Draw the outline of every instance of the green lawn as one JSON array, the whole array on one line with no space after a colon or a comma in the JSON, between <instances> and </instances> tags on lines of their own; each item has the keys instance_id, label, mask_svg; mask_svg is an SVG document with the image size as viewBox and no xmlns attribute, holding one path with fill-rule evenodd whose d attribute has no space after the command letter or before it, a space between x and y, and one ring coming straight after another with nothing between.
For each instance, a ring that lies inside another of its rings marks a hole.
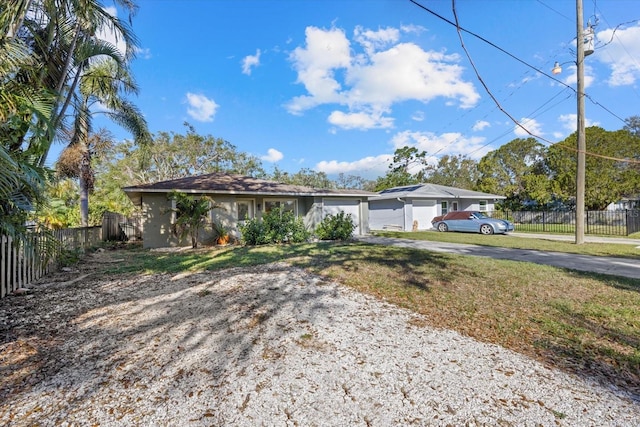
<instances>
[{"instance_id":1,"label":"green lawn","mask_svg":"<svg viewBox=\"0 0 640 427\"><path fill-rule=\"evenodd\" d=\"M512 248L562 252L601 256L612 256L634 258L640 259L640 251L635 244L605 243L584 243L578 246L572 241L561 241L550 239L524 238L508 235L492 235L488 236L472 233L457 233L453 232L443 233L432 231L406 232L385 231L374 233L381 236L420 240L471 244Z\"/></svg>"},{"instance_id":2,"label":"green lawn","mask_svg":"<svg viewBox=\"0 0 640 427\"><path fill-rule=\"evenodd\" d=\"M614 385L640 395L640 284L637 280L573 271L535 264L357 243L322 243L255 247L234 246L167 253L136 249L116 256L126 261L110 268L105 274L176 273L187 271L216 271L228 268L283 261L331 279L364 293L425 315L419 326L451 329L485 342L494 343L540 360L547 364L597 380L608 386ZM501 236L475 236L450 233L424 233L428 236L451 239L478 239L486 243L510 242L511 247L531 247L536 244L555 250L571 247L560 242L535 243L530 239Z\"/></svg>"}]
</instances>

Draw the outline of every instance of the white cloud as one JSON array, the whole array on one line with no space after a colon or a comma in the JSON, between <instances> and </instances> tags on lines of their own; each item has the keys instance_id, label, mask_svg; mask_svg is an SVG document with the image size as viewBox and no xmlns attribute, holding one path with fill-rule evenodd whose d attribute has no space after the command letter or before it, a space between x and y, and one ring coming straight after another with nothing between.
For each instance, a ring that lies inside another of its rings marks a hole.
<instances>
[{"instance_id":1,"label":"white cloud","mask_svg":"<svg viewBox=\"0 0 640 427\"><path fill-rule=\"evenodd\" d=\"M426 151L428 160L433 163L437 162L438 158L444 155L457 155L460 153L470 153L470 157L474 159L480 159L492 149L484 146L486 139L482 137L467 137L459 133L452 132L439 135L429 132L420 132L404 131L394 135L391 141L394 150L400 148L407 146L416 148L420 151Z\"/></svg>"},{"instance_id":2,"label":"white cloud","mask_svg":"<svg viewBox=\"0 0 640 427\"><path fill-rule=\"evenodd\" d=\"M517 137L521 138L525 138L533 136L543 136L542 127L540 123L534 119L530 118L523 118L519 121L522 126L515 125L514 129L514 133Z\"/></svg>"},{"instance_id":3,"label":"white cloud","mask_svg":"<svg viewBox=\"0 0 640 427\"><path fill-rule=\"evenodd\" d=\"M393 104L411 100L416 100L427 103L441 97L452 105L458 105L462 108L474 107L480 97L472 83L462 79L463 68L457 64L461 58L457 55L448 55L442 52L426 51L412 43L398 43L400 31L390 28L373 31L358 27L354 32L355 39L363 48L363 53L356 53L343 30L334 28L327 30L314 27L306 27L306 45L295 49L289 57L297 74L297 83L304 85L307 93L291 99L286 108L292 114L301 114L306 110L325 104L343 105L347 111L339 115L334 111L330 120L334 125L339 126L343 123L347 129L369 129L363 126L352 127L353 120L341 120L345 118L362 118L374 112L390 113ZM370 120L370 128L380 127L380 121Z\"/></svg>"},{"instance_id":4,"label":"white cloud","mask_svg":"<svg viewBox=\"0 0 640 427\"><path fill-rule=\"evenodd\" d=\"M555 138L561 138L565 137L569 134L575 132L577 129L577 114L573 114L568 114L562 115L558 117L558 121L562 124L562 127L567 131L564 135L558 132L554 133ZM598 126L601 124L598 122L591 121L585 117L585 127Z\"/></svg>"},{"instance_id":5,"label":"white cloud","mask_svg":"<svg viewBox=\"0 0 640 427\"><path fill-rule=\"evenodd\" d=\"M479 120L473 125L472 130L475 131L481 131L489 127L490 127L490 123L486 121L480 120Z\"/></svg>"},{"instance_id":6,"label":"white cloud","mask_svg":"<svg viewBox=\"0 0 640 427\"><path fill-rule=\"evenodd\" d=\"M341 162L334 160L319 162L315 167L316 170L328 174L336 174L340 173L355 174L362 176L375 176L384 175L388 169L388 166L393 158L393 154L383 154L376 156L370 156L351 162Z\"/></svg>"},{"instance_id":7,"label":"white cloud","mask_svg":"<svg viewBox=\"0 0 640 427\"><path fill-rule=\"evenodd\" d=\"M333 111L328 118L329 123L344 129L359 129L363 130L375 128L389 128L393 127L393 118L388 117L384 117L380 114L363 112L353 113L344 113L340 111Z\"/></svg>"},{"instance_id":8,"label":"white cloud","mask_svg":"<svg viewBox=\"0 0 640 427\"><path fill-rule=\"evenodd\" d=\"M102 40L107 42L116 47L119 52L124 56L126 52L127 45L121 33L114 28L110 27L102 26L96 33L96 37ZM114 7L105 7L104 10L113 17L117 17L117 9Z\"/></svg>"},{"instance_id":9,"label":"white cloud","mask_svg":"<svg viewBox=\"0 0 640 427\"><path fill-rule=\"evenodd\" d=\"M97 30L96 37L116 47L119 52L122 56L125 56L127 52L127 44L122 34L113 27L103 26ZM148 48L144 49L136 46L130 46L130 47L135 55L144 59L151 59L151 54ZM118 12L116 7L111 6L102 8L110 15L117 18Z\"/></svg>"},{"instance_id":10,"label":"white cloud","mask_svg":"<svg viewBox=\"0 0 640 427\"><path fill-rule=\"evenodd\" d=\"M625 28L620 28L616 30L608 29L597 33L596 37L600 44L607 44L603 48L596 50L595 58L609 66L611 70L611 74L607 82L612 86L633 85L640 77L640 63L637 58L640 58L640 22L633 26Z\"/></svg>"},{"instance_id":11,"label":"white cloud","mask_svg":"<svg viewBox=\"0 0 640 427\"><path fill-rule=\"evenodd\" d=\"M577 83L577 66L574 64L563 64L562 67L562 74L557 75L556 78L561 81L566 85L571 86L575 86ZM592 67L585 64L583 68L584 74L584 80L583 80L585 89L590 87L594 80L593 71Z\"/></svg>"},{"instance_id":12,"label":"white cloud","mask_svg":"<svg viewBox=\"0 0 640 427\"><path fill-rule=\"evenodd\" d=\"M392 28L381 29L376 31L364 29L360 26L357 26L354 31L354 39L361 45L362 45L368 55L372 55L376 51L385 47L398 41L400 36L400 32L398 29Z\"/></svg>"},{"instance_id":13,"label":"white cloud","mask_svg":"<svg viewBox=\"0 0 640 427\"><path fill-rule=\"evenodd\" d=\"M405 33L409 33L420 34L426 31L426 28L418 25L411 24L407 25L401 25L400 30Z\"/></svg>"},{"instance_id":14,"label":"white cloud","mask_svg":"<svg viewBox=\"0 0 640 427\"><path fill-rule=\"evenodd\" d=\"M249 55L242 59L242 73L247 75L251 75L252 69L260 65L260 58L261 52L259 48L254 55Z\"/></svg>"},{"instance_id":15,"label":"white cloud","mask_svg":"<svg viewBox=\"0 0 640 427\"><path fill-rule=\"evenodd\" d=\"M142 58L143 59L150 59L152 56L150 49L146 48L136 48L136 54L137 56Z\"/></svg>"},{"instance_id":16,"label":"white cloud","mask_svg":"<svg viewBox=\"0 0 640 427\"><path fill-rule=\"evenodd\" d=\"M422 111L416 111L411 115L411 119L415 121L420 122L424 121L425 117L425 113Z\"/></svg>"},{"instance_id":17,"label":"white cloud","mask_svg":"<svg viewBox=\"0 0 640 427\"><path fill-rule=\"evenodd\" d=\"M274 163L279 161L284 157L282 153L274 148L270 148L267 152L267 155L262 156L261 159L267 162Z\"/></svg>"},{"instance_id":18,"label":"white cloud","mask_svg":"<svg viewBox=\"0 0 640 427\"><path fill-rule=\"evenodd\" d=\"M212 100L201 94L186 93L188 106L187 113L195 120L203 122L211 122L219 106Z\"/></svg>"}]
</instances>

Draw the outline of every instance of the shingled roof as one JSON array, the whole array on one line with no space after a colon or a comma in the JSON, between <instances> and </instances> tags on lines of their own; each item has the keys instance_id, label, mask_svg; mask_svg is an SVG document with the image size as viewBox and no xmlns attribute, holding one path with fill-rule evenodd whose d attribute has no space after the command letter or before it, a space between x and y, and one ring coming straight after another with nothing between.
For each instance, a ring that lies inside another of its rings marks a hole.
<instances>
[{"instance_id":1,"label":"shingled roof","mask_svg":"<svg viewBox=\"0 0 640 427\"><path fill-rule=\"evenodd\" d=\"M202 194L219 194L289 196L334 196L338 197L353 196L370 196L376 194L371 192L359 190L339 190L323 189L280 183L236 174L216 173L201 175L122 188L134 202L144 193L165 193L173 191Z\"/></svg>"},{"instance_id":2,"label":"shingled roof","mask_svg":"<svg viewBox=\"0 0 640 427\"><path fill-rule=\"evenodd\" d=\"M369 200L378 200L393 199L401 197L406 197L428 199L504 199L507 197L481 192L429 183L406 186L396 187L381 191L378 195L370 197Z\"/></svg>"}]
</instances>

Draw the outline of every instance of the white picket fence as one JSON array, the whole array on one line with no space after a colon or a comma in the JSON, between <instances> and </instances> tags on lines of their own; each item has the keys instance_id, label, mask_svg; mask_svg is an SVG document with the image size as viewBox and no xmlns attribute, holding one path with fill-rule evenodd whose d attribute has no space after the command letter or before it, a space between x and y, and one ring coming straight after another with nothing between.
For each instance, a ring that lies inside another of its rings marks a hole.
<instances>
[{"instance_id":1,"label":"white picket fence","mask_svg":"<svg viewBox=\"0 0 640 427\"><path fill-rule=\"evenodd\" d=\"M101 241L102 227L82 227L51 231L47 233L32 232L24 239L14 239L8 236L0 235L0 299L12 293L18 289L26 287L30 284L57 267L59 257L63 250L74 250L79 249L83 250Z\"/></svg>"}]
</instances>

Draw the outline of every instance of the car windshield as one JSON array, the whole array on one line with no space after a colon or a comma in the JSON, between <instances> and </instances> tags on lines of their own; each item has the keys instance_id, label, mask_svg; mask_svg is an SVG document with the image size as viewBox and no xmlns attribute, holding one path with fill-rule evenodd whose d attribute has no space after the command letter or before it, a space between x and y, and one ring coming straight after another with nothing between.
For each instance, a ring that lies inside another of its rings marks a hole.
<instances>
[{"instance_id":1,"label":"car windshield","mask_svg":"<svg viewBox=\"0 0 640 427\"><path fill-rule=\"evenodd\" d=\"M485 218L490 218L485 214L480 212L476 212L473 214L476 218L480 219Z\"/></svg>"}]
</instances>

